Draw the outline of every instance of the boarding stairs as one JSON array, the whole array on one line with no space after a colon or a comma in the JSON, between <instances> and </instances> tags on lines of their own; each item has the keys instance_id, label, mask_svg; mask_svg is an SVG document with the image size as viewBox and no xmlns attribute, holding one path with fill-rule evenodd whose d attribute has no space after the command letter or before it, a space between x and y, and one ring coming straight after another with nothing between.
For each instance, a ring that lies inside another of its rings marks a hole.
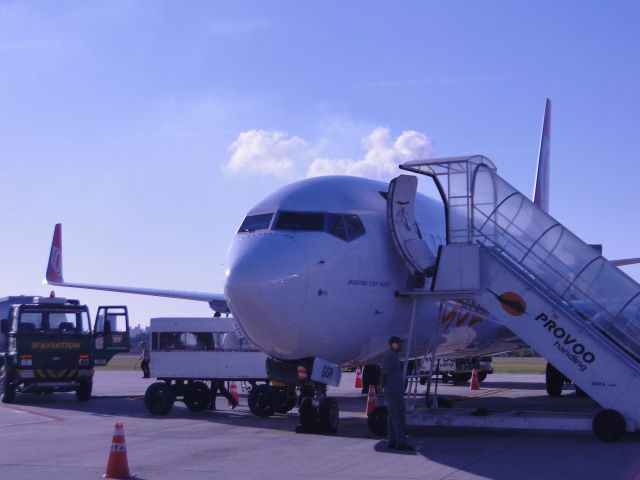
<instances>
[{"instance_id":1,"label":"boarding stairs","mask_svg":"<svg viewBox=\"0 0 640 480\"><path fill-rule=\"evenodd\" d=\"M419 241L421 236L413 215L412 199L416 192L417 176L402 175L392 181L388 198L388 216L393 239L412 274L413 286L405 294L415 299L427 297L441 302L462 301L473 304L487 311L492 320L505 326L532 347L606 410L607 421L619 422L623 419L627 432L640 429L640 285L499 176L494 165L484 156L406 162L401 169L433 178L445 204L447 227L447 243L439 250L436 260Z\"/></svg>"}]
</instances>

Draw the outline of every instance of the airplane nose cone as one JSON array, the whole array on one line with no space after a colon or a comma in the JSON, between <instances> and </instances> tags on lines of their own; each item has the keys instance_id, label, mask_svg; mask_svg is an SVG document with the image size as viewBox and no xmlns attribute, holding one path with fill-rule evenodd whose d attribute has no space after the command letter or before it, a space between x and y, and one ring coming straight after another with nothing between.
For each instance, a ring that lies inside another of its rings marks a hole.
<instances>
[{"instance_id":1,"label":"airplane nose cone","mask_svg":"<svg viewBox=\"0 0 640 480\"><path fill-rule=\"evenodd\" d=\"M260 340L289 334L305 305L308 284L307 259L302 248L288 235L269 234L256 237L237 237L229 253L228 264L229 268L225 286L225 294L231 310L250 339L260 346Z\"/></svg>"}]
</instances>

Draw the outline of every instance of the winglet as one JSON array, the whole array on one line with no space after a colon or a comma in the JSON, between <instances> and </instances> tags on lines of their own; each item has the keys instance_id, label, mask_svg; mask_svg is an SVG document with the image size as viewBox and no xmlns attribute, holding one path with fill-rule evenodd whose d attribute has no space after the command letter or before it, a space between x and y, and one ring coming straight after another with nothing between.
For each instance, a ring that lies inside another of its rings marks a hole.
<instances>
[{"instance_id":1,"label":"winglet","mask_svg":"<svg viewBox=\"0 0 640 480\"><path fill-rule=\"evenodd\" d=\"M62 252L62 243L61 224L56 224L54 231L51 247L48 265L46 273L46 281L53 284L58 283L64 283L63 275Z\"/></svg>"},{"instance_id":2,"label":"winglet","mask_svg":"<svg viewBox=\"0 0 640 480\"><path fill-rule=\"evenodd\" d=\"M551 119L551 102L548 98L546 101L543 125L540 146L534 191L533 200L536 205L546 212L549 212L549 197L550 175L550 151Z\"/></svg>"}]
</instances>

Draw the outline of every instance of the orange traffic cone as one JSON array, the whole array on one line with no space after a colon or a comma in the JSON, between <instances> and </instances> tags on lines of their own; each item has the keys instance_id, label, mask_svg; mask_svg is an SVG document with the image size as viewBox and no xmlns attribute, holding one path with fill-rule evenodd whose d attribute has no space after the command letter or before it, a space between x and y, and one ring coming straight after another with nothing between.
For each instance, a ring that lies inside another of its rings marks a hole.
<instances>
[{"instance_id":1,"label":"orange traffic cone","mask_svg":"<svg viewBox=\"0 0 640 480\"><path fill-rule=\"evenodd\" d=\"M365 416L368 416L370 412L372 412L378 405L377 396L375 388L372 384L371 386L370 384L368 393L367 404L365 412Z\"/></svg>"},{"instance_id":2,"label":"orange traffic cone","mask_svg":"<svg viewBox=\"0 0 640 480\"><path fill-rule=\"evenodd\" d=\"M128 479L134 477L130 473L128 465L127 453L125 441L124 427L122 423L116 423L111 447L105 474L104 473L103 478Z\"/></svg>"},{"instance_id":3,"label":"orange traffic cone","mask_svg":"<svg viewBox=\"0 0 640 480\"><path fill-rule=\"evenodd\" d=\"M470 385L470 390L480 390L480 384L478 378L478 373L476 368L473 368L472 373Z\"/></svg>"},{"instance_id":4,"label":"orange traffic cone","mask_svg":"<svg viewBox=\"0 0 640 480\"><path fill-rule=\"evenodd\" d=\"M355 386L354 388L360 388L360 390L363 386L362 371L362 367L358 367L356 371Z\"/></svg>"},{"instance_id":5,"label":"orange traffic cone","mask_svg":"<svg viewBox=\"0 0 640 480\"><path fill-rule=\"evenodd\" d=\"M231 382L230 387L230 394L232 398L236 401L236 406L239 405L239 394L237 389L236 382ZM231 400L228 400L228 405L232 406L232 404Z\"/></svg>"}]
</instances>

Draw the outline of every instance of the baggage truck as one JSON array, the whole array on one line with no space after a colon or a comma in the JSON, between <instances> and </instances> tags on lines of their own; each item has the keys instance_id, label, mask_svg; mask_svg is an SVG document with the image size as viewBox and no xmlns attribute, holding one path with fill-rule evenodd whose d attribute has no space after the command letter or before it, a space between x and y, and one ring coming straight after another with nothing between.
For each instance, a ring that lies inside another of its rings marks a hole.
<instances>
[{"instance_id":1,"label":"baggage truck","mask_svg":"<svg viewBox=\"0 0 640 480\"><path fill-rule=\"evenodd\" d=\"M17 393L45 393L74 391L78 401L87 401L91 397L95 365L106 365L115 354L129 351L129 322L127 306L101 306L98 310L95 322L92 326L88 307L77 300L53 297L23 296L9 296L0 299L0 400L5 403L14 403Z\"/></svg>"}]
</instances>

